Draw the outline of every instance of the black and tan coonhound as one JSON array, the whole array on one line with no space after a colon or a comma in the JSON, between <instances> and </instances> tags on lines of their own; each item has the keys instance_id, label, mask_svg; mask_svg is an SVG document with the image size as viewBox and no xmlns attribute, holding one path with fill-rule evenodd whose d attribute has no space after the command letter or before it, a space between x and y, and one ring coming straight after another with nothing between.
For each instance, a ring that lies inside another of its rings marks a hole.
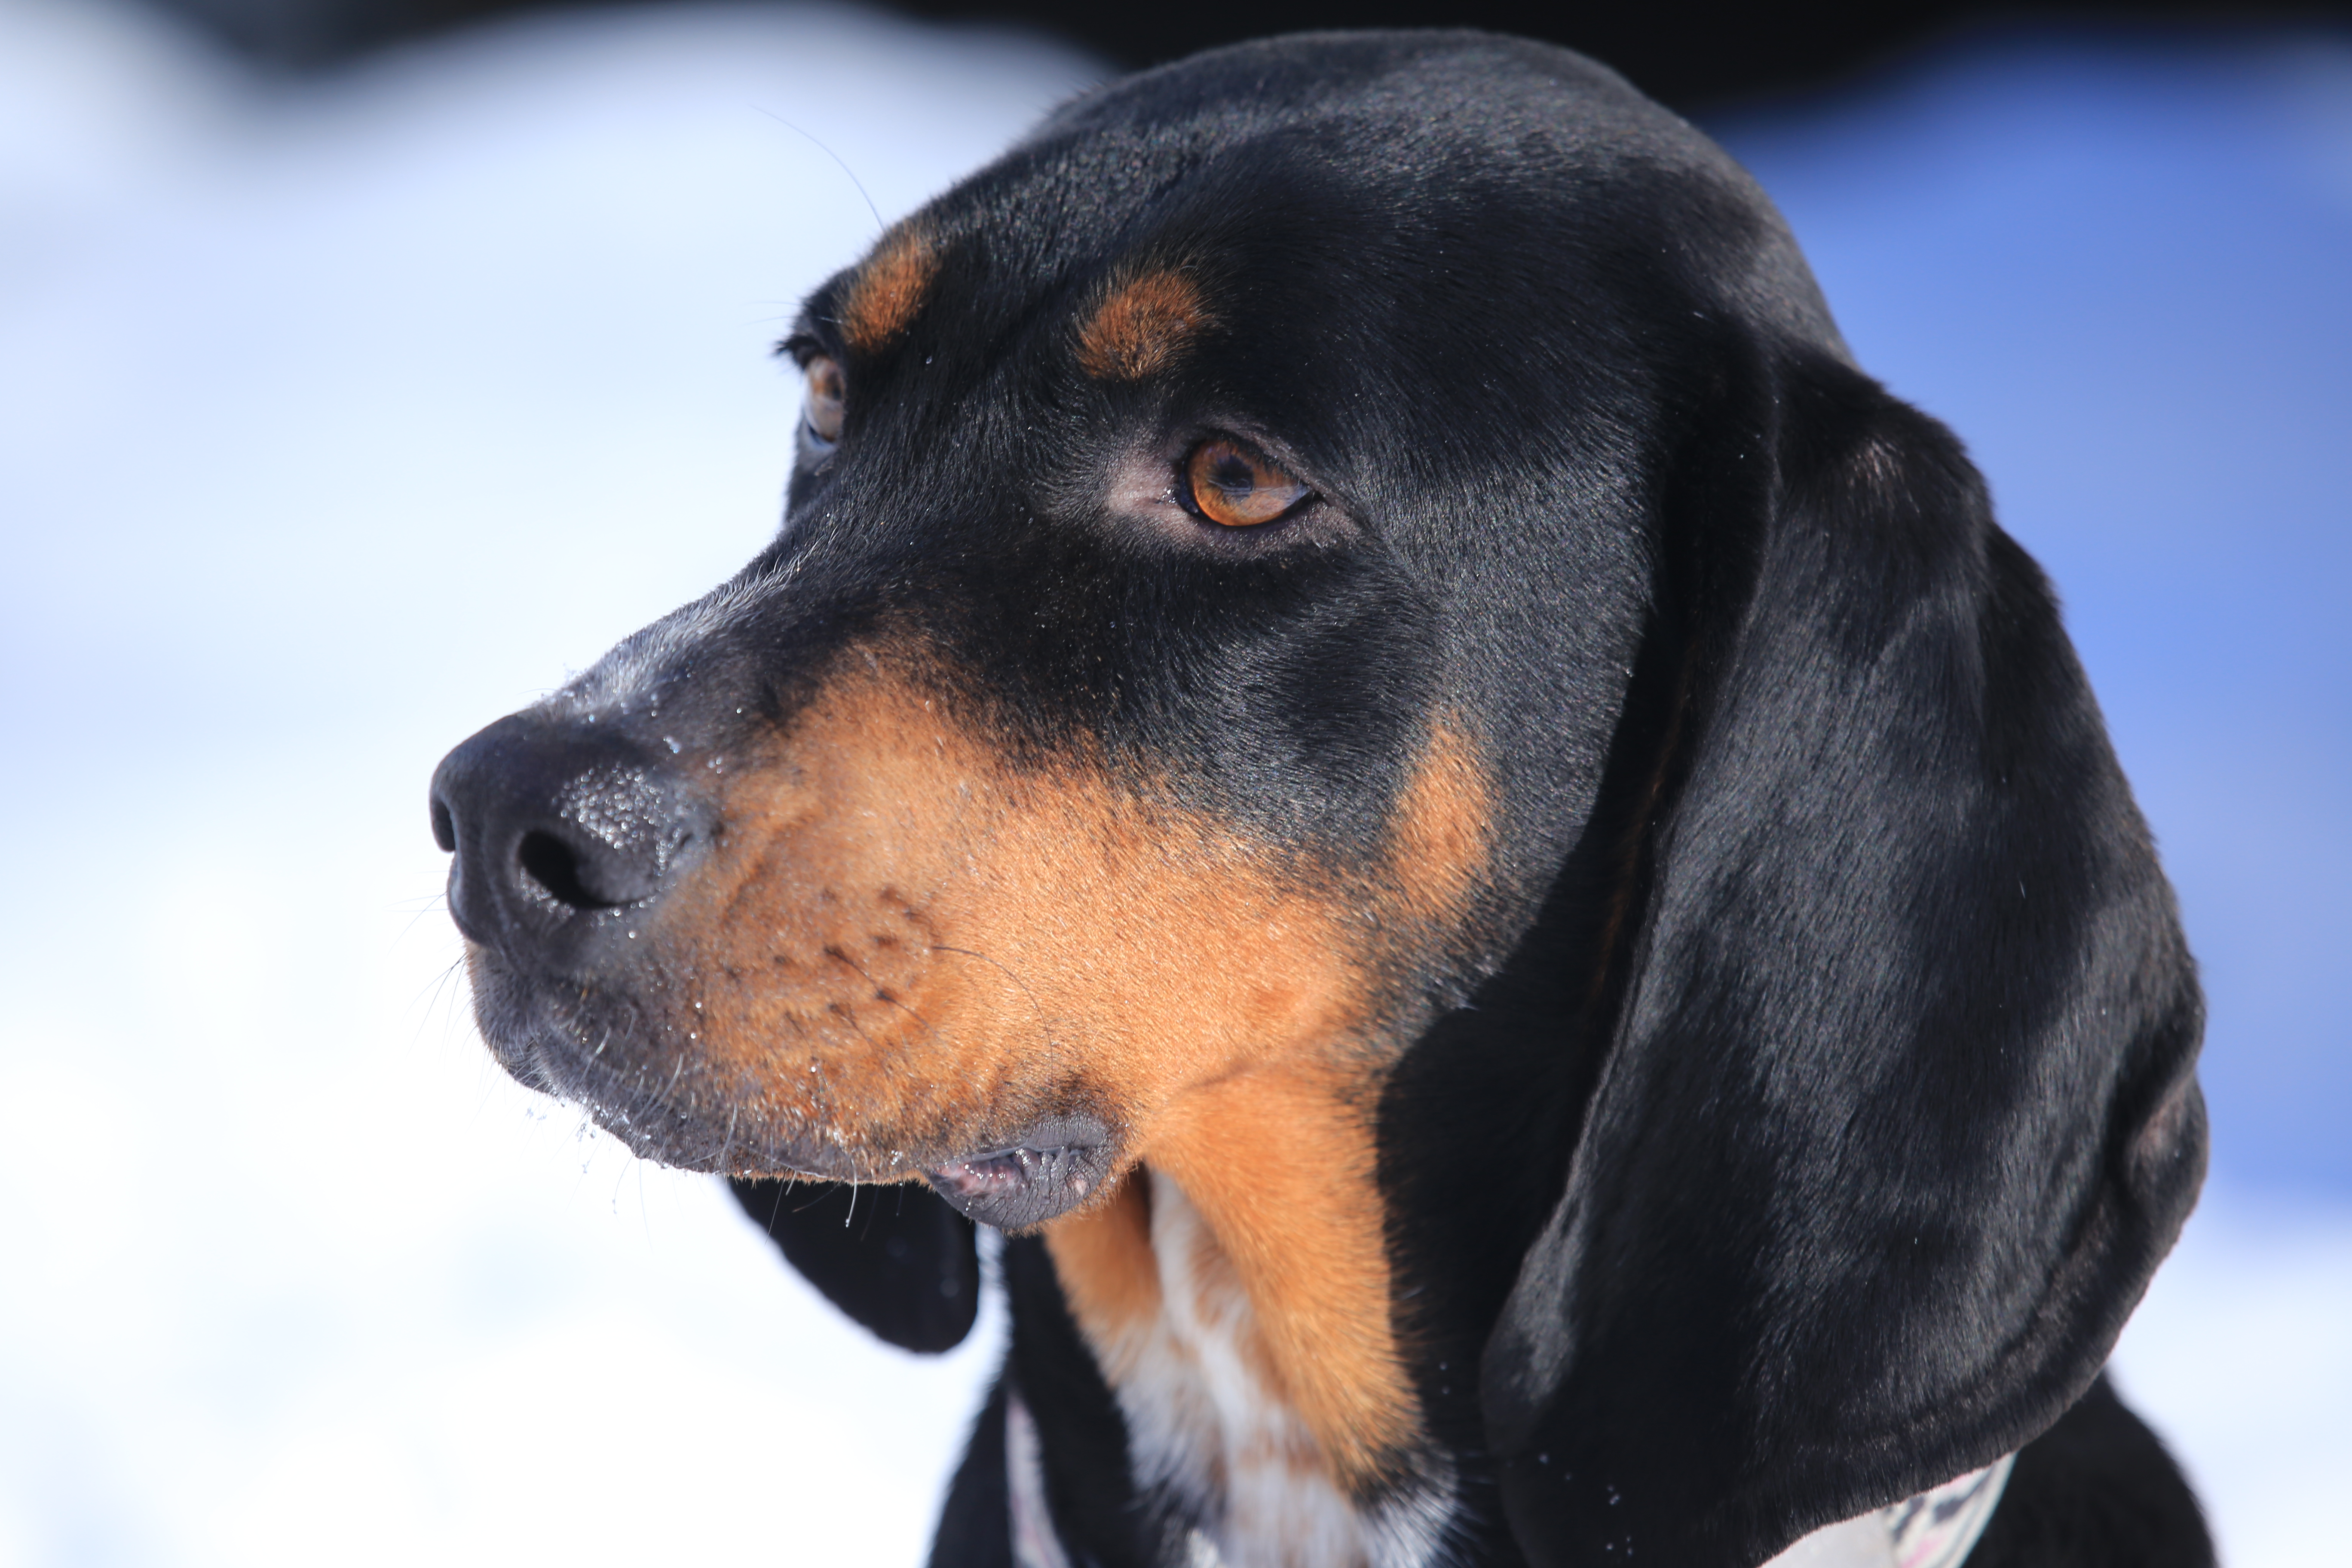
<instances>
[{"instance_id":1,"label":"black and tan coonhound","mask_svg":"<svg viewBox=\"0 0 2352 1568\"><path fill-rule=\"evenodd\" d=\"M786 345L808 387L782 531L740 574L450 754L431 792L482 1030L502 1064L660 1162L724 1173L796 1266L884 1339L936 1351L966 1333L981 1287L974 1222L1001 1229L1012 1348L945 1506L937 1565L1749 1564L1804 1561L2147 1565L2210 1562L2196 1504L2163 1451L2099 1378L2107 1352L2191 1206L2204 1164L2200 995L2168 888L2040 571L2000 528L1959 443L1856 368L1780 216L1721 150L1601 67L1552 47L1437 31L1304 37L1220 50L1080 96L814 293Z\"/></svg>"}]
</instances>

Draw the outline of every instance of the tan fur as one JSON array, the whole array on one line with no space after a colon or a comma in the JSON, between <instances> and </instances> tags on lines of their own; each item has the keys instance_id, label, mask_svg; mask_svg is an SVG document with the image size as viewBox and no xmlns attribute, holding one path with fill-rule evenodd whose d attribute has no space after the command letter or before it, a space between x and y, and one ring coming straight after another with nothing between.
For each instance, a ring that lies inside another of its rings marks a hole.
<instances>
[{"instance_id":1,"label":"tan fur","mask_svg":"<svg viewBox=\"0 0 2352 1568\"><path fill-rule=\"evenodd\" d=\"M1061 1217L1045 1227L1045 1237L1073 1314L1090 1339L1107 1378L1116 1385L1130 1379L1144 1340L1163 1308L1160 1278L1151 1242L1148 1173L1139 1167L1129 1171L1106 1200Z\"/></svg>"},{"instance_id":2,"label":"tan fur","mask_svg":"<svg viewBox=\"0 0 2352 1568\"><path fill-rule=\"evenodd\" d=\"M1124 1190L1150 1194L1129 1210L1145 1221L1141 1263L1154 1282L1157 1310L1119 1318L1114 1330L1080 1313L1126 1417L1130 1461L1144 1489L1169 1498L1194 1519L1210 1560L1233 1568L1366 1568L1381 1529L1357 1504L1297 1406L1267 1352L1260 1307L1222 1237L1163 1169L1134 1172ZM1072 1215L1048 1229L1056 1266L1075 1303L1087 1299L1087 1259L1091 1216ZM1137 1254L1122 1251L1120 1266L1133 1266Z\"/></svg>"},{"instance_id":3,"label":"tan fur","mask_svg":"<svg viewBox=\"0 0 2352 1568\"><path fill-rule=\"evenodd\" d=\"M1486 865L1492 830L1490 784L1467 737L1452 724L1441 722L1428 743L1391 819L1388 880L1394 892L1393 914L1408 917L1419 929L1407 934L1425 940L1458 927Z\"/></svg>"},{"instance_id":4,"label":"tan fur","mask_svg":"<svg viewBox=\"0 0 2352 1568\"><path fill-rule=\"evenodd\" d=\"M1344 1489L1370 1480L1417 1440L1420 1419L1390 1331L1388 1275L1370 1123L1400 952L1451 931L1486 867L1485 780L1465 741L1441 731L1396 809L1386 860L1344 878L1290 861L1221 823L1114 783L1097 760L1017 763L973 727L947 718L936 689L878 648L834 679L766 755L716 759L726 832L709 860L656 909L641 935L659 978L637 991L676 1050L638 1068L668 1104L708 1120L721 1106L740 1149L815 1135L864 1180L905 1179L922 1165L1003 1143L1040 1115L1084 1108L1125 1132L1124 1155L1166 1172L1195 1205L1222 1254L1194 1272L1227 1269L1255 1310L1245 1352L1320 1449L1311 1460ZM1131 1180L1049 1232L1076 1314L1117 1381L1120 1343L1161 1307L1143 1195Z\"/></svg>"},{"instance_id":5,"label":"tan fur","mask_svg":"<svg viewBox=\"0 0 2352 1568\"><path fill-rule=\"evenodd\" d=\"M1115 282L1081 328L1077 353L1081 369L1097 380L1137 380L1156 373L1172 363L1197 332L1215 323L1197 284L1181 271L1161 268L1131 275Z\"/></svg>"},{"instance_id":6,"label":"tan fur","mask_svg":"<svg viewBox=\"0 0 2352 1568\"><path fill-rule=\"evenodd\" d=\"M1418 1416L1391 1331L1389 1278L1368 1110L1357 1102L1355 1079L1328 1063L1277 1065L1196 1090L1167 1116L1147 1155L1191 1196L1255 1311L1257 1339L1244 1352L1260 1359L1268 1389L1291 1405L1317 1441L1335 1479L1350 1487L1369 1480L1417 1436ZM1214 1279L1214 1267L1195 1261L1195 1272Z\"/></svg>"},{"instance_id":7,"label":"tan fur","mask_svg":"<svg viewBox=\"0 0 2352 1568\"><path fill-rule=\"evenodd\" d=\"M847 345L862 353L876 353L904 332L919 310L938 269L937 247L927 230L911 221L890 229L858 268L844 292L838 324Z\"/></svg>"},{"instance_id":8,"label":"tan fur","mask_svg":"<svg viewBox=\"0 0 2352 1568\"><path fill-rule=\"evenodd\" d=\"M874 1180L905 1173L891 1154L969 1152L1053 1110L1083 1107L1131 1130L1147 1126L1180 1090L1301 1047L1359 1034L1369 991L1360 953L1328 898L1279 874L1272 855L1212 822L1113 787L1098 767L1078 763L1023 770L901 676L873 672L835 680L766 757L724 759L726 837L709 861L661 904L645 937L667 973L645 999L691 1041L681 1069L688 1093L707 1090L732 1108L741 1130L816 1128Z\"/></svg>"},{"instance_id":9,"label":"tan fur","mask_svg":"<svg viewBox=\"0 0 2352 1568\"><path fill-rule=\"evenodd\" d=\"M1171 1103L1139 1153L1178 1184L1200 1211L1222 1256L1194 1260L1193 1277L1213 1282L1230 1270L1256 1310L1244 1350L1260 1362L1268 1390L1291 1405L1321 1449L1314 1460L1344 1488L1368 1481L1418 1436L1418 1415L1391 1330L1383 1219L1375 1183L1368 1074L1348 1052L1307 1051L1192 1088ZM1457 919L1486 857L1488 822L1484 780L1460 734L1442 730L1427 751L1394 820L1388 911L1427 925ZM1149 1216L1137 1182L1128 1182L1114 1205L1068 1216L1048 1227L1047 1239L1075 1313L1117 1385L1160 1310L1159 1263L1149 1253Z\"/></svg>"}]
</instances>

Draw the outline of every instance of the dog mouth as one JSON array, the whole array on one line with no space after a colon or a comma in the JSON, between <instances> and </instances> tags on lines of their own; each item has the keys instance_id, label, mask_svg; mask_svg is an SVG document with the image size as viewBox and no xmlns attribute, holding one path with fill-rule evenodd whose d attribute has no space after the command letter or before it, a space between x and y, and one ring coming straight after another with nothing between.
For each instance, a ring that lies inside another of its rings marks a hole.
<instances>
[{"instance_id":1,"label":"dog mouth","mask_svg":"<svg viewBox=\"0 0 2352 1568\"><path fill-rule=\"evenodd\" d=\"M1017 1230L1037 1226L1079 1206L1099 1190L1111 1173L1113 1152L1109 1129L1089 1116L1059 1116L1025 1129L1020 1142L924 1168L923 1176L950 1205L973 1220L1002 1229Z\"/></svg>"},{"instance_id":2,"label":"dog mouth","mask_svg":"<svg viewBox=\"0 0 2352 1568\"><path fill-rule=\"evenodd\" d=\"M994 1134L940 1130L902 1139L848 1124L822 1131L790 1119L741 1115L734 1109L759 1099L755 1086L738 1083L711 1095L709 1080L694 1074L694 1089L680 1099L676 1079L630 1065L639 1053L604 1047L642 1034L644 1021L627 1013L596 1021L549 1000L541 988L478 947L473 970L478 1022L497 1060L523 1085L579 1106L637 1156L677 1168L751 1176L794 1176L838 1182L891 1182L920 1177L968 1218L1003 1230L1033 1228L1080 1206L1100 1192L1115 1173L1118 1141L1108 1121L1081 1110L1062 1110L1024 1122L980 1114Z\"/></svg>"}]
</instances>

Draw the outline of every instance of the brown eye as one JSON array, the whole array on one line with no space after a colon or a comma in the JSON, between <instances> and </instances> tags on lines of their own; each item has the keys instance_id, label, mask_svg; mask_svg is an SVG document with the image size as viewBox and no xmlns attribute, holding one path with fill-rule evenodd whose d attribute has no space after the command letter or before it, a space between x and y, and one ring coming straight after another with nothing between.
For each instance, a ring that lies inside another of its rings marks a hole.
<instances>
[{"instance_id":1,"label":"brown eye","mask_svg":"<svg viewBox=\"0 0 2352 1568\"><path fill-rule=\"evenodd\" d=\"M1248 527L1273 521L1288 512L1310 493L1308 487L1257 453L1231 439L1220 438L1203 442L1185 460L1183 479L1190 508L1207 520L1227 527Z\"/></svg>"},{"instance_id":2,"label":"brown eye","mask_svg":"<svg viewBox=\"0 0 2352 1568\"><path fill-rule=\"evenodd\" d=\"M809 433L822 445L830 446L839 440L843 425L845 382L841 366L832 358L821 355L810 359L804 367L806 388L804 418Z\"/></svg>"}]
</instances>

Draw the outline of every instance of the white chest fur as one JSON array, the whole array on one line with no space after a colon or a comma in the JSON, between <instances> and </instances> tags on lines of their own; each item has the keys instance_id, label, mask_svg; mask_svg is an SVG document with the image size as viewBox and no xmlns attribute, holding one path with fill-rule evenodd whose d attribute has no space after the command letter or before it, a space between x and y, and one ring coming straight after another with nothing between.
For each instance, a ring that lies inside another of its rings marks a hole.
<instances>
[{"instance_id":1,"label":"white chest fur","mask_svg":"<svg viewBox=\"0 0 2352 1568\"><path fill-rule=\"evenodd\" d=\"M1182 1189L1163 1173L1151 1170L1138 1253L1149 1277L1148 1310L1097 1314L1090 1337L1124 1415L1138 1489L1186 1531L1182 1546L1191 1568L1419 1568L1434 1562L1451 1488L1434 1470L1407 1492L1363 1508L1334 1477L1332 1465L1289 1398L1267 1347L1254 1305L1223 1247ZM1014 1475L1016 1500L1027 1477Z\"/></svg>"},{"instance_id":2,"label":"white chest fur","mask_svg":"<svg viewBox=\"0 0 2352 1568\"><path fill-rule=\"evenodd\" d=\"M1160 1311L1129 1331L1132 1342L1119 1347L1112 1379L1129 1432L1131 1461L1141 1487L1160 1493L1196 1524L1195 1558L1238 1568L1358 1568L1377 1562L1371 1525L1334 1482L1314 1439L1275 1384L1250 1301L1216 1240L1180 1188L1162 1173L1150 1174L1150 1242L1160 1279Z\"/></svg>"}]
</instances>

